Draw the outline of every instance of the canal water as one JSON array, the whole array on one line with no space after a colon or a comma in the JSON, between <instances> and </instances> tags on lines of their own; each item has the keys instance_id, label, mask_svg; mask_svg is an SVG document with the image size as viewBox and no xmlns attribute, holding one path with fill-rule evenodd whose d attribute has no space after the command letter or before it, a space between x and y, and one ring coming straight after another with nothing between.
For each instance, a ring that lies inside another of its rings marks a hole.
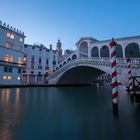
<instances>
[{"instance_id":1,"label":"canal water","mask_svg":"<svg viewBox=\"0 0 140 140\"><path fill-rule=\"evenodd\" d=\"M0 140L105 140L136 140L140 139L140 104L134 104L131 102L128 94L126 94L123 87L119 87L119 117L114 117L112 113L112 108L111 91L110 87L92 87L60 87L59 88L53 87L42 87L20 88L6 88L0 89Z\"/></svg>"}]
</instances>

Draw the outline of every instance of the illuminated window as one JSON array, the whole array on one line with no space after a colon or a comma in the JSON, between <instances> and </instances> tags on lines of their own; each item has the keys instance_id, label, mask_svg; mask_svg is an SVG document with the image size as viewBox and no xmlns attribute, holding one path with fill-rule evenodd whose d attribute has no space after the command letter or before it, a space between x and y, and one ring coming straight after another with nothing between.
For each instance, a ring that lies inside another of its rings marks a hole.
<instances>
[{"instance_id":1,"label":"illuminated window","mask_svg":"<svg viewBox=\"0 0 140 140\"><path fill-rule=\"evenodd\" d=\"M10 38L11 37L10 33L7 33L7 37Z\"/></svg>"},{"instance_id":2,"label":"illuminated window","mask_svg":"<svg viewBox=\"0 0 140 140\"><path fill-rule=\"evenodd\" d=\"M13 57L12 54L9 58L9 62L13 62Z\"/></svg>"},{"instance_id":3,"label":"illuminated window","mask_svg":"<svg viewBox=\"0 0 140 140\"><path fill-rule=\"evenodd\" d=\"M6 47L9 48L9 42L6 42Z\"/></svg>"},{"instance_id":4,"label":"illuminated window","mask_svg":"<svg viewBox=\"0 0 140 140\"><path fill-rule=\"evenodd\" d=\"M11 39L14 39L15 38L14 34L11 34Z\"/></svg>"},{"instance_id":5,"label":"illuminated window","mask_svg":"<svg viewBox=\"0 0 140 140\"><path fill-rule=\"evenodd\" d=\"M3 76L3 79L6 80L7 78L7 76Z\"/></svg>"},{"instance_id":6,"label":"illuminated window","mask_svg":"<svg viewBox=\"0 0 140 140\"><path fill-rule=\"evenodd\" d=\"M18 63L21 64L22 64L22 57L19 57L18 59Z\"/></svg>"},{"instance_id":7,"label":"illuminated window","mask_svg":"<svg viewBox=\"0 0 140 140\"><path fill-rule=\"evenodd\" d=\"M22 46L19 46L19 50L22 51Z\"/></svg>"},{"instance_id":8,"label":"illuminated window","mask_svg":"<svg viewBox=\"0 0 140 140\"><path fill-rule=\"evenodd\" d=\"M23 59L24 63L25 65L27 63L27 59L25 55Z\"/></svg>"},{"instance_id":9,"label":"illuminated window","mask_svg":"<svg viewBox=\"0 0 140 140\"><path fill-rule=\"evenodd\" d=\"M8 76L7 79L10 80L13 78L10 76Z\"/></svg>"},{"instance_id":10,"label":"illuminated window","mask_svg":"<svg viewBox=\"0 0 140 140\"><path fill-rule=\"evenodd\" d=\"M17 80L20 80L21 79L19 75L17 78Z\"/></svg>"},{"instance_id":11,"label":"illuminated window","mask_svg":"<svg viewBox=\"0 0 140 140\"><path fill-rule=\"evenodd\" d=\"M10 34L8 31L7 36L9 38L14 39L15 38L14 34Z\"/></svg>"},{"instance_id":12,"label":"illuminated window","mask_svg":"<svg viewBox=\"0 0 140 140\"><path fill-rule=\"evenodd\" d=\"M10 44L10 48L14 48L14 45L12 44Z\"/></svg>"},{"instance_id":13,"label":"illuminated window","mask_svg":"<svg viewBox=\"0 0 140 140\"><path fill-rule=\"evenodd\" d=\"M5 61L8 62L9 60L9 56L7 54L5 57Z\"/></svg>"},{"instance_id":14,"label":"illuminated window","mask_svg":"<svg viewBox=\"0 0 140 140\"><path fill-rule=\"evenodd\" d=\"M21 43L23 42L23 38L21 38L19 39Z\"/></svg>"},{"instance_id":15,"label":"illuminated window","mask_svg":"<svg viewBox=\"0 0 140 140\"><path fill-rule=\"evenodd\" d=\"M14 48L14 45L12 43L8 42L6 42L6 47L9 48Z\"/></svg>"}]
</instances>

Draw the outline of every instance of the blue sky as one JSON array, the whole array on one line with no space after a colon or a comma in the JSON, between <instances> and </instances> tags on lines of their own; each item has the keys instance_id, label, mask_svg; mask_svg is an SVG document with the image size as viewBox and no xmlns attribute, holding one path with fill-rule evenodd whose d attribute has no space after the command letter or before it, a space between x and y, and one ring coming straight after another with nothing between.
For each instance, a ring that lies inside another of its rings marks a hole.
<instances>
[{"instance_id":1,"label":"blue sky","mask_svg":"<svg viewBox=\"0 0 140 140\"><path fill-rule=\"evenodd\" d=\"M47 46L52 43L54 50L55 46L59 36L60 38L64 49L75 49L75 44L79 39L81 37L86 36L90 36L97 39L102 40L109 39L113 37L116 38L129 36L140 35L140 2L139 0L4 0L0 2L0 20L5 22L25 32L26 38L25 43L32 44L35 42L39 42Z\"/></svg>"}]
</instances>

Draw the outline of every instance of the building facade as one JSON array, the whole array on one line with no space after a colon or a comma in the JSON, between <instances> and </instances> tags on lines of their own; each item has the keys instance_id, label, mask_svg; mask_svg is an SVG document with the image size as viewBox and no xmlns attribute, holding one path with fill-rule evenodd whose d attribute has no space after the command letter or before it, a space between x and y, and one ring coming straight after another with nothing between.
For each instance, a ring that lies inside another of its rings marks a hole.
<instances>
[{"instance_id":1,"label":"building facade","mask_svg":"<svg viewBox=\"0 0 140 140\"><path fill-rule=\"evenodd\" d=\"M23 71L23 84L39 84L51 71L56 64L58 64L58 53L54 50L52 50L52 46L51 44L49 49L45 47L45 46L41 44L37 44L31 45L25 44L24 47L23 51L24 51L27 61L26 65L26 69L27 70Z\"/></svg>"},{"instance_id":2,"label":"building facade","mask_svg":"<svg viewBox=\"0 0 140 140\"><path fill-rule=\"evenodd\" d=\"M60 39L58 39L58 42L56 44L56 51L58 55L56 56L58 56L57 60L58 58L58 63L59 63L63 60L62 55L62 47L61 49L62 45L60 41Z\"/></svg>"},{"instance_id":3,"label":"building facade","mask_svg":"<svg viewBox=\"0 0 140 140\"><path fill-rule=\"evenodd\" d=\"M26 64L25 60L24 62L25 56L23 51L24 43L24 38L25 40L24 32L19 31L18 29L14 28L11 26L5 24L0 21L0 85L18 85L22 84L22 72L24 71Z\"/></svg>"}]
</instances>

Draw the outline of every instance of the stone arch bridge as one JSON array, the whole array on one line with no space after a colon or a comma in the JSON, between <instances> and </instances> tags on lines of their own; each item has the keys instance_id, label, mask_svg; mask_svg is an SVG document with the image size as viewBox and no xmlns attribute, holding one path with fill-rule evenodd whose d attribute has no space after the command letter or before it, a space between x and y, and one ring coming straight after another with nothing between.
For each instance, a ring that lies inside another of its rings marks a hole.
<instances>
[{"instance_id":1,"label":"stone arch bridge","mask_svg":"<svg viewBox=\"0 0 140 140\"><path fill-rule=\"evenodd\" d=\"M76 50L76 51L56 66L54 68L51 73L45 80L45 82L47 82L50 84L63 84L61 85L70 84L90 84L92 81L97 79L97 77L103 73L107 73L111 75L111 64L110 51L109 44L111 40L100 41L90 37L84 37L86 38L81 38L76 44L77 49ZM132 71L132 75L135 76L140 75L140 36L134 36L136 37L132 37L117 39L115 39L118 45L116 46L117 60L117 70L118 80L120 80L125 84L129 83L128 82L128 78L127 69L126 58L129 57L131 58Z\"/></svg>"}]
</instances>

